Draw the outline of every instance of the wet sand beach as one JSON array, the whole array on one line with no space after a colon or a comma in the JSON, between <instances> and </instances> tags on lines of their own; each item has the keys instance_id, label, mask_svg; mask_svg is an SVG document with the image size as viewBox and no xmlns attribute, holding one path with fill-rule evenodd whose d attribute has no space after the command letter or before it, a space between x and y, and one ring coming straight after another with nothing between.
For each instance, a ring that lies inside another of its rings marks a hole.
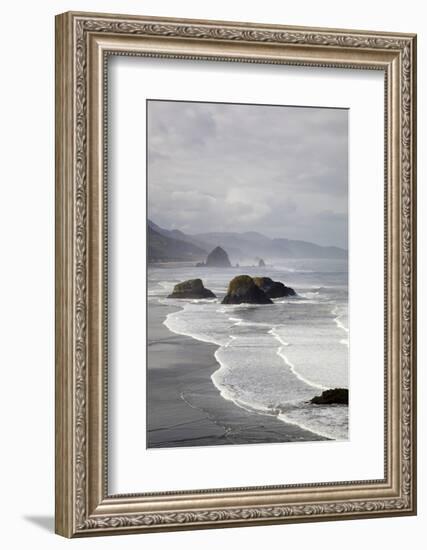
<instances>
[{"instance_id":1,"label":"wet sand beach","mask_svg":"<svg viewBox=\"0 0 427 550\"><path fill-rule=\"evenodd\" d=\"M147 444L149 448L217 445L321 440L325 438L292 424L285 423L275 417L246 410L223 398L211 380L211 374L219 368L214 356L217 346L199 341L192 338L175 334L168 330L163 323L168 313L177 309L157 302L151 302L148 311L148 322L147 413L148 425Z\"/></svg>"}]
</instances>

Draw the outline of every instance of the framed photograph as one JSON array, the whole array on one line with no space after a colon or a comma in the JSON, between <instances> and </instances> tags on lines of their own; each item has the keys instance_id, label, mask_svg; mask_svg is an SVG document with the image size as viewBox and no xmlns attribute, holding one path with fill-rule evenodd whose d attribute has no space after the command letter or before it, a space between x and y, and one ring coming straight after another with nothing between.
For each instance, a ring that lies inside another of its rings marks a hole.
<instances>
[{"instance_id":1,"label":"framed photograph","mask_svg":"<svg viewBox=\"0 0 427 550\"><path fill-rule=\"evenodd\" d=\"M68 537L406 515L416 514L416 215L416 36L410 34L309 28L70 12L56 17L56 533Z\"/></svg>"}]
</instances>

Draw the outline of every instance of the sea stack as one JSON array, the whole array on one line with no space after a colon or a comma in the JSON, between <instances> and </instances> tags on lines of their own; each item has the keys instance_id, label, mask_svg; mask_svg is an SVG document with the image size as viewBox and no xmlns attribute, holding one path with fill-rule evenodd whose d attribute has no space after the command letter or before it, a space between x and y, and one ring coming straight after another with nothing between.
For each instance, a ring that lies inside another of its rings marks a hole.
<instances>
[{"instance_id":1,"label":"sea stack","mask_svg":"<svg viewBox=\"0 0 427 550\"><path fill-rule=\"evenodd\" d=\"M218 246L210 252L207 258L205 266L209 267L232 267L227 253L224 249Z\"/></svg>"},{"instance_id":2,"label":"sea stack","mask_svg":"<svg viewBox=\"0 0 427 550\"><path fill-rule=\"evenodd\" d=\"M215 294L210 290L205 288L201 279L194 279L190 280L187 280L181 283L176 284L173 290L172 294L169 295L168 298L181 299L195 299L212 298L216 298Z\"/></svg>"},{"instance_id":3,"label":"sea stack","mask_svg":"<svg viewBox=\"0 0 427 550\"><path fill-rule=\"evenodd\" d=\"M246 275L241 275L232 279L229 284L227 294L223 299L222 304L239 304L243 303L256 304L272 304L273 302L267 296L262 289L258 287L250 276Z\"/></svg>"},{"instance_id":4,"label":"sea stack","mask_svg":"<svg viewBox=\"0 0 427 550\"><path fill-rule=\"evenodd\" d=\"M263 259L261 258L260 258L258 263L258 267L265 267L266 265Z\"/></svg>"},{"instance_id":5,"label":"sea stack","mask_svg":"<svg viewBox=\"0 0 427 550\"><path fill-rule=\"evenodd\" d=\"M296 292L291 288L286 286L282 283L277 281L277 282L268 277L254 277L253 279L256 285L262 289L269 298L276 298L283 297L296 296Z\"/></svg>"}]
</instances>

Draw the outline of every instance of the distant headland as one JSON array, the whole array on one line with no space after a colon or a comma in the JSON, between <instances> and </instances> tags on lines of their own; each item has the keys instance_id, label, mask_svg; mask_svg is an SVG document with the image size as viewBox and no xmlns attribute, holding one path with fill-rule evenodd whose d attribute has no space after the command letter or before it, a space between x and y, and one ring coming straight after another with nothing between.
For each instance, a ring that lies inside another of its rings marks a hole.
<instances>
[{"instance_id":1,"label":"distant headland","mask_svg":"<svg viewBox=\"0 0 427 550\"><path fill-rule=\"evenodd\" d=\"M254 232L237 233L223 232L204 233L191 235L178 230L166 230L148 219L147 228L147 263L177 262L192 262L209 267L228 267L248 264L264 267L276 260L313 258L324 259L347 259L348 254L347 250L333 246L321 246L310 242L283 238L270 238L260 233Z\"/></svg>"}]
</instances>

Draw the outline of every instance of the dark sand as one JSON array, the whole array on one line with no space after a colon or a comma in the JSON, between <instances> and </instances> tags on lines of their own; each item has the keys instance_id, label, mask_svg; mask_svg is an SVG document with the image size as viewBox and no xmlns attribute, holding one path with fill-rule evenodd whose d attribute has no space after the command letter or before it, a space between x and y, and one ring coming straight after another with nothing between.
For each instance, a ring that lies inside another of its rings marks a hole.
<instances>
[{"instance_id":1,"label":"dark sand","mask_svg":"<svg viewBox=\"0 0 427 550\"><path fill-rule=\"evenodd\" d=\"M166 305L150 303L148 310L148 373L147 386L148 390L147 409L148 429L147 446L151 448L282 442L323 440L324 438L291 424L287 424L273 416L250 412L223 398L211 380L211 374L219 368L214 356L217 347L188 337L174 334L163 325L166 315L176 309Z\"/></svg>"}]
</instances>

